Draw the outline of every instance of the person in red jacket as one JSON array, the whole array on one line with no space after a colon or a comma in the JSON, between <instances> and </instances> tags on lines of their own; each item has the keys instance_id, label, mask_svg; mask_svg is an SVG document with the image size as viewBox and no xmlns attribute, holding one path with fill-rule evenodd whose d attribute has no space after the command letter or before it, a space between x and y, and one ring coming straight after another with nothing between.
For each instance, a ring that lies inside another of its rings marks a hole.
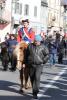
<instances>
[{"instance_id":1,"label":"person in red jacket","mask_svg":"<svg viewBox=\"0 0 67 100\"><path fill-rule=\"evenodd\" d=\"M27 19L23 20L22 21L23 27L20 28L18 32L17 42L18 41L19 42L23 40L27 43L30 43L34 41L34 37L35 33L33 29L34 28L29 28L29 20Z\"/></svg>"}]
</instances>

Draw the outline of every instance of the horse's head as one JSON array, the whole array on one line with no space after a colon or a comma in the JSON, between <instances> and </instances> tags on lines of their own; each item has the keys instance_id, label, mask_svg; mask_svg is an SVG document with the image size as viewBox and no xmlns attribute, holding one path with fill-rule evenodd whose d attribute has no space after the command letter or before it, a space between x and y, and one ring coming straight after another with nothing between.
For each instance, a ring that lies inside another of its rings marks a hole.
<instances>
[{"instance_id":1,"label":"horse's head","mask_svg":"<svg viewBox=\"0 0 67 100\"><path fill-rule=\"evenodd\" d=\"M18 44L15 49L14 52L13 52L17 59L17 63L16 67L20 70L21 70L24 60L24 52L27 47L27 44L23 41L19 43Z\"/></svg>"}]
</instances>

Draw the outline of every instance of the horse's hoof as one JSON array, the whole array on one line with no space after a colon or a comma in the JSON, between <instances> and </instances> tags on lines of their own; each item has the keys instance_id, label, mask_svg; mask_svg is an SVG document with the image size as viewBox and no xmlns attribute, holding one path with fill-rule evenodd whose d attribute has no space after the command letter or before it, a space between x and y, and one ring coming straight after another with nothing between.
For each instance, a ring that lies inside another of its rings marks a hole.
<instances>
[{"instance_id":1,"label":"horse's hoof","mask_svg":"<svg viewBox=\"0 0 67 100\"><path fill-rule=\"evenodd\" d=\"M13 68L9 68L9 70L13 72L14 71L15 71L17 70Z\"/></svg>"},{"instance_id":2,"label":"horse's hoof","mask_svg":"<svg viewBox=\"0 0 67 100\"><path fill-rule=\"evenodd\" d=\"M24 93L24 91L20 89L19 91L20 93Z\"/></svg>"},{"instance_id":3,"label":"horse's hoof","mask_svg":"<svg viewBox=\"0 0 67 100\"><path fill-rule=\"evenodd\" d=\"M27 85L26 87L25 85L25 89L28 89Z\"/></svg>"},{"instance_id":4,"label":"horse's hoof","mask_svg":"<svg viewBox=\"0 0 67 100\"><path fill-rule=\"evenodd\" d=\"M27 83L25 86L25 89L28 89Z\"/></svg>"}]
</instances>

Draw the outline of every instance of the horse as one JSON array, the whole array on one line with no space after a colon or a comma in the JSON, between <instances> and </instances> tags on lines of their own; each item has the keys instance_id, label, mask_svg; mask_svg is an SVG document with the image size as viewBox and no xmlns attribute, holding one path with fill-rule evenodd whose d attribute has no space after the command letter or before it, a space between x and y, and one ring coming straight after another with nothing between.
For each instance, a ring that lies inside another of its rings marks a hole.
<instances>
[{"instance_id":1,"label":"horse","mask_svg":"<svg viewBox=\"0 0 67 100\"><path fill-rule=\"evenodd\" d=\"M23 89L24 86L26 90L27 89L29 84L26 83L28 83L29 71L29 67L28 66L24 64L25 56L26 49L28 45L29 44L27 44L23 41L22 41L18 43L15 48L13 52L13 56L17 59L17 63L16 66L19 70L20 74L20 80L21 82L20 91L23 92L22 88Z\"/></svg>"},{"instance_id":2,"label":"horse","mask_svg":"<svg viewBox=\"0 0 67 100\"><path fill-rule=\"evenodd\" d=\"M1 45L1 58L3 69L5 72L7 70L9 61L8 50L8 49L5 42L2 42Z\"/></svg>"}]
</instances>

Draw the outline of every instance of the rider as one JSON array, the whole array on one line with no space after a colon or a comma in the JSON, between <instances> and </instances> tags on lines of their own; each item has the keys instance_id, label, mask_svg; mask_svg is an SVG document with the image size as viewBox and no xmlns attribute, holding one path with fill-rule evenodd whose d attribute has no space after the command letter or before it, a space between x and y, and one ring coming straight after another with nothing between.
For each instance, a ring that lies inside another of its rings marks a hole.
<instances>
[{"instance_id":1,"label":"rider","mask_svg":"<svg viewBox=\"0 0 67 100\"><path fill-rule=\"evenodd\" d=\"M29 20L27 19L23 20L22 19L22 24L23 26L19 29L18 34L17 41L19 42L23 40L28 44L29 43L33 42L34 41L34 37L35 33L33 29L34 28L29 28Z\"/></svg>"},{"instance_id":2,"label":"rider","mask_svg":"<svg viewBox=\"0 0 67 100\"><path fill-rule=\"evenodd\" d=\"M23 20L22 21L22 27L19 29L18 34L17 41L19 42L24 41L28 44L33 42L34 41L35 33L33 29L34 28L29 28L29 20L27 19ZM29 71L29 67L25 64L23 64L23 67L20 73L20 77L23 72L23 68L24 68L25 78L25 88L27 88L27 84Z\"/></svg>"}]
</instances>

